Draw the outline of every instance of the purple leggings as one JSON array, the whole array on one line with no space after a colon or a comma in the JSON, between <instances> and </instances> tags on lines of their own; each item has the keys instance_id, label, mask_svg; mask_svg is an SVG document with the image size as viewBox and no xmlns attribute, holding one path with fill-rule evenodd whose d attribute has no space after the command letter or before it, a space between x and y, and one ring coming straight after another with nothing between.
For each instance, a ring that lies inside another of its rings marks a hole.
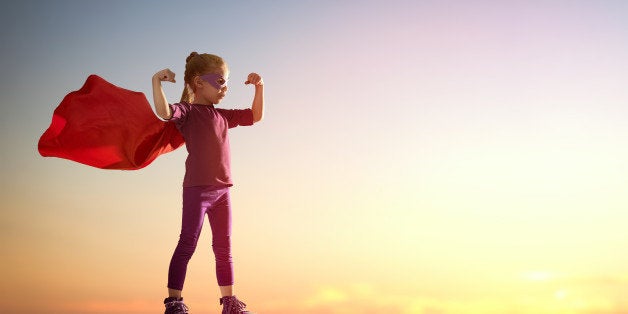
<instances>
[{"instance_id":1,"label":"purple leggings","mask_svg":"<svg viewBox=\"0 0 628 314\"><path fill-rule=\"evenodd\" d=\"M183 187L183 207L181 232L178 244L174 252L169 266L168 283L168 288L179 290L183 289L188 262L195 251L202 228L205 215L208 216L212 232L212 245L215 257L218 286L228 286L233 285L233 268L231 252L231 208L229 192L229 188L218 188L207 186Z\"/></svg>"}]
</instances>

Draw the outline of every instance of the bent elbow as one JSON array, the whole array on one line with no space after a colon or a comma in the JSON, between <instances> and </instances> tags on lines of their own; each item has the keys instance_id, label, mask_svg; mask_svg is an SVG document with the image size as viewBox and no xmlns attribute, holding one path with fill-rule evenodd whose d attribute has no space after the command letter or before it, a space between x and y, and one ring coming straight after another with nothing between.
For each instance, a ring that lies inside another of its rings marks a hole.
<instances>
[{"instance_id":1,"label":"bent elbow","mask_svg":"<svg viewBox=\"0 0 628 314\"><path fill-rule=\"evenodd\" d=\"M253 123L257 123L263 120L263 114L254 114L253 119Z\"/></svg>"},{"instance_id":2,"label":"bent elbow","mask_svg":"<svg viewBox=\"0 0 628 314\"><path fill-rule=\"evenodd\" d=\"M256 123L262 120L264 115L264 111L262 110L256 109L258 108L253 108L252 113L253 119L253 123Z\"/></svg>"},{"instance_id":3,"label":"bent elbow","mask_svg":"<svg viewBox=\"0 0 628 314\"><path fill-rule=\"evenodd\" d=\"M172 116L173 115L169 112L165 112L161 111L163 112L157 112L157 114L161 119L166 120L170 120Z\"/></svg>"}]
</instances>

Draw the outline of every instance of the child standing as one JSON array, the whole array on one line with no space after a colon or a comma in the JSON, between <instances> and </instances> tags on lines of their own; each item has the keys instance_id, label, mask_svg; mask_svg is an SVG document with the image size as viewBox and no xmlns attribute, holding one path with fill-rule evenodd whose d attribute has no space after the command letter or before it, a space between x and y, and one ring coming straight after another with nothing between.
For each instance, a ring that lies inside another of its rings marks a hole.
<instances>
[{"instance_id":1,"label":"child standing","mask_svg":"<svg viewBox=\"0 0 628 314\"><path fill-rule=\"evenodd\" d=\"M212 246L215 257L217 281L222 295L220 302L223 307L222 314L251 313L245 310L245 304L236 298L233 289L234 282L231 249L231 210L229 189L232 184L230 173L230 155L228 129L238 126L248 126L262 120L264 106L263 83L261 76L255 73L249 74L246 83L256 87L251 109L229 110L214 107L223 99L228 89L227 84L229 73L227 65L222 58L214 55L192 52L186 60L184 79L185 86L180 103L169 105L161 85L162 81L175 82L175 74L168 69L160 70L152 78L154 104L158 117L174 122L184 138L188 154L183 185L183 207L181 232L178 244L171 259L168 276L168 289L169 297L165 299L165 314L188 313L187 306L183 303L182 292L188 263L195 250L202 227L205 215L209 218L212 234Z\"/></svg>"}]
</instances>

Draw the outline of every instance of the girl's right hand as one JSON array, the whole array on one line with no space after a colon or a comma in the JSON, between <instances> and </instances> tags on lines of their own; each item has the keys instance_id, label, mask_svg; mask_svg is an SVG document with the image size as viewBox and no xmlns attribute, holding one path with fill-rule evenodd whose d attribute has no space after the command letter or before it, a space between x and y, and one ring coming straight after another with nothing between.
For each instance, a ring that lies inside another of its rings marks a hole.
<instances>
[{"instance_id":1,"label":"girl's right hand","mask_svg":"<svg viewBox=\"0 0 628 314\"><path fill-rule=\"evenodd\" d=\"M158 79L160 81L168 81L174 83L176 83L175 78L175 73L173 72L169 69L163 69L155 74L153 77L154 79Z\"/></svg>"}]
</instances>

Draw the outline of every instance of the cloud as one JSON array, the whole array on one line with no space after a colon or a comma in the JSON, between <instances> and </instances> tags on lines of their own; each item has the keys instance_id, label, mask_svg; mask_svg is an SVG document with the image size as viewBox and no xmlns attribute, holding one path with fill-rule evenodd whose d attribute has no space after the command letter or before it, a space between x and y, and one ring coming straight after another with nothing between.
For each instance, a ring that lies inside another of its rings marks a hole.
<instances>
[{"instance_id":1,"label":"cloud","mask_svg":"<svg viewBox=\"0 0 628 314\"><path fill-rule=\"evenodd\" d=\"M61 312L68 313L98 314L133 313L141 314L146 313L153 313L157 310L162 310L159 303L151 302L143 300L113 301L88 300L86 301L79 301L63 303L56 306Z\"/></svg>"},{"instance_id":2,"label":"cloud","mask_svg":"<svg viewBox=\"0 0 628 314\"><path fill-rule=\"evenodd\" d=\"M624 277L578 277L561 276L551 272L525 272L514 285L497 286L496 292L464 296L457 294L433 296L425 295L415 292L394 292L384 286L371 283L361 283L321 286L299 297L292 294L290 298L279 297L268 299L258 300L250 304L250 308L260 314L375 314L385 313L398 314L543 314L628 314L628 301L624 300L628 292L628 280ZM147 314L162 310L161 305L153 301L137 300L120 301L92 300L59 304L54 307L56 312L92 314L105 314L128 313ZM193 302L191 304L197 313L210 313L215 307L203 307L203 303ZM456 292L456 286L451 286L452 291Z\"/></svg>"},{"instance_id":3,"label":"cloud","mask_svg":"<svg viewBox=\"0 0 628 314\"><path fill-rule=\"evenodd\" d=\"M347 314L351 313L370 314L388 313L403 314L439 314L462 313L461 310L466 309L472 310L464 313L503 314L503 308L482 300L473 302L447 301L414 295L407 295L391 293L378 289L376 285L362 283L342 286L324 286L319 288L310 295L291 305L291 310L285 310L286 304L268 304L263 313L281 314L285 313ZM481 309L490 311L476 311L472 309Z\"/></svg>"},{"instance_id":4,"label":"cloud","mask_svg":"<svg viewBox=\"0 0 628 314\"><path fill-rule=\"evenodd\" d=\"M628 314L628 303L622 300L621 296L626 290L625 282L622 278L612 279L599 278L579 279L563 279L559 280L549 276L533 276L536 280L530 285L510 290L506 288L498 295L489 295L477 297L433 297L409 294L391 293L372 284L351 284L340 286L322 286L300 300L293 301L289 304L278 301L274 303L259 304L261 313L280 314L289 313L312 314L344 314L355 313L366 314L373 313L416 314L501 314L505 313L522 314ZM600 283L608 287L600 292Z\"/></svg>"}]
</instances>

